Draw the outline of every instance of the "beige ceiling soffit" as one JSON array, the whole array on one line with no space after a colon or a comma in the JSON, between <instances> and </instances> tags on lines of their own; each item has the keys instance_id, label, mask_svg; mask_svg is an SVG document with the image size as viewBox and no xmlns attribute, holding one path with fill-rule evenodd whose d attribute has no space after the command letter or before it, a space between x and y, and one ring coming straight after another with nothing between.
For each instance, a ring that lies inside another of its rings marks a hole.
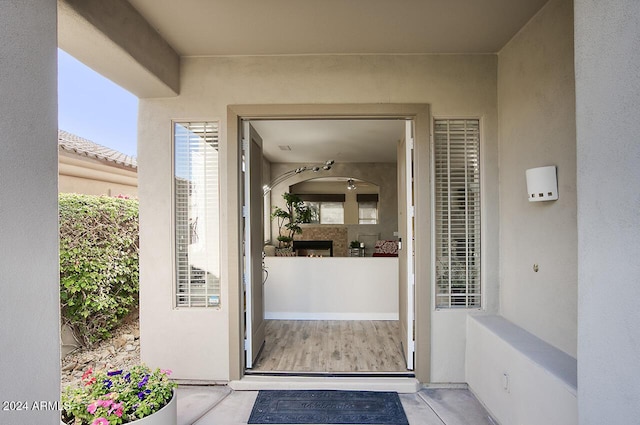
<instances>
[{"instance_id":1,"label":"beige ceiling soffit","mask_svg":"<svg viewBox=\"0 0 640 425\"><path fill-rule=\"evenodd\" d=\"M58 46L99 73L141 98L175 96L179 93L180 71L180 57L173 49L126 0L58 0Z\"/></svg>"}]
</instances>

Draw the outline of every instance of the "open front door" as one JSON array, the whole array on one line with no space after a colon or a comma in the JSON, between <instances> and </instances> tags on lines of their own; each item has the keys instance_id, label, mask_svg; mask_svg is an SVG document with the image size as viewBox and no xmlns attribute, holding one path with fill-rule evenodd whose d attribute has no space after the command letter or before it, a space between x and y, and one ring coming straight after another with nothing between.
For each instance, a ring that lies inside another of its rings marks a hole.
<instances>
[{"instance_id":1,"label":"open front door","mask_svg":"<svg viewBox=\"0 0 640 425\"><path fill-rule=\"evenodd\" d=\"M264 304L263 291L262 259L263 245L263 222L262 159L262 140L249 121L242 121L242 136L244 183L244 205L243 209L244 237L244 274L243 278L245 297L245 338L246 368L251 368L265 340Z\"/></svg>"},{"instance_id":2,"label":"open front door","mask_svg":"<svg viewBox=\"0 0 640 425\"><path fill-rule=\"evenodd\" d=\"M415 290L414 241L414 219L413 164L413 120L406 120L405 138L398 144L398 219L400 244L399 255L399 315L403 348L408 370L414 370L414 357L415 345L414 326L415 304L414 300Z\"/></svg>"}]
</instances>

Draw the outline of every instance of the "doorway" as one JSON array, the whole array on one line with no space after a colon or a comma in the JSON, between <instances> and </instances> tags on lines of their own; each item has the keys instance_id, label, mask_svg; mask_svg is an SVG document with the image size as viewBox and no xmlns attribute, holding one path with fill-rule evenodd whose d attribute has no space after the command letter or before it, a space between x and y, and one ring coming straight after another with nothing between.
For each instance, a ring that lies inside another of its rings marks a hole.
<instances>
[{"instance_id":1,"label":"doorway","mask_svg":"<svg viewBox=\"0 0 640 425\"><path fill-rule=\"evenodd\" d=\"M422 178L428 176L428 132L429 114L427 105L347 105L297 106L293 105L276 107L270 106L237 106L229 107L229 129L236 128L240 130L243 126L246 134L250 134L250 123L261 120L277 118L279 120L302 119L325 120L329 119L386 120L399 120L412 123L411 128L414 133L409 136L414 140L414 150L412 154L413 167L409 166L405 170L415 170L414 178L409 180L413 182L420 182ZM415 334L416 359L415 372L421 381L428 382L429 336L429 303L419 302L430 300L428 285L407 286L405 292L399 291L399 296L406 296L408 291L415 291L416 306L415 313L415 321L405 312L402 317L404 321L401 327L405 332L413 327L415 322L415 330L410 331L402 345L402 351L408 350ZM429 211L428 192L416 191L415 197L410 195L414 193L411 189L409 196L413 201L415 206L412 210L426 212L422 217L428 220L416 220L415 223L411 222L406 226L419 235L420 229L426 237L409 238L404 240L405 248L415 242L415 256L425 256L429 259L429 228L428 223ZM263 348L263 344L253 341L252 329L264 329L265 333L270 332L267 324L263 325L253 322L254 318L249 316L245 319L243 307L240 317L241 333L238 335L238 329L231 329L232 333L240 337L240 347L244 349L250 347L248 351L254 351L248 355L254 357L246 363L246 359L241 354L238 363L240 377L248 371L244 369L245 363L252 368L257 355ZM307 331L303 330L300 332L311 337L313 328L320 329L320 334L332 333L329 322L316 321L310 325ZM295 327L304 328L304 321L297 321L291 325L284 322L277 323L273 331L277 335L282 335L283 329ZM245 243L244 252L241 258L246 261L245 253L249 250L250 264L256 264L258 250L251 248L252 242ZM415 277L425 275L429 268L419 262L415 262ZM338 323L336 329L344 328L347 335L356 333L361 331L350 328L344 323ZM261 290L262 281L254 278L251 284L247 281L247 286ZM408 298L401 302L399 308L404 304L404 308L408 309L413 302ZM242 131L230 131L228 139L231 145L234 135L238 136ZM239 154L239 158L248 158L250 154L247 150ZM350 323L359 326L363 331L366 327L362 323ZM372 323L370 327L376 329L380 323ZM245 177L246 171L252 169L245 164ZM403 368L407 371L404 355ZM245 211L246 215L252 215L250 207L249 212ZM331 354L335 356L336 350L331 350ZM256 206L258 202L254 200L252 205ZM398 231L402 232L401 227L397 226ZM245 323L249 323L249 327L245 327ZM261 217L266 217L261 211ZM301 117L301 110L305 112ZM331 342L340 345L340 342ZM402 239L402 234L400 235L398 239ZM408 257L413 258L414 253ZM244 142L245 148L248 142ZM369 366L363 369L371 369ZM369 372L377 372L375 369ZM417 171L423 167L421 172ZM258 334L258 339L262 338ZM245 196L245 200L249 197ZM405 216L402 220L406 220Z\"/></svg>"}]
</instances>

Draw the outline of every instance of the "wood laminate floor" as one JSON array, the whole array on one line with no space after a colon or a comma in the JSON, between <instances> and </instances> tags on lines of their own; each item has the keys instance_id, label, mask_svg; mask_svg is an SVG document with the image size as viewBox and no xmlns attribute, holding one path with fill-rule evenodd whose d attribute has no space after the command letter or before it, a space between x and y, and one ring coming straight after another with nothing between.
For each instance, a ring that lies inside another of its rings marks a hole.
<instances>
[{"instance_id":1,"label":"wood laminate floor","mask_svg":"<svg viewBox=\"0 0 640 425\"><path fill-rule=\"evenodd\" d=\"M309 321L267 320L265 345L252 370L262 372L407 372L404 358L401 349L399 321Z\"/></svg>"}]
</instances>

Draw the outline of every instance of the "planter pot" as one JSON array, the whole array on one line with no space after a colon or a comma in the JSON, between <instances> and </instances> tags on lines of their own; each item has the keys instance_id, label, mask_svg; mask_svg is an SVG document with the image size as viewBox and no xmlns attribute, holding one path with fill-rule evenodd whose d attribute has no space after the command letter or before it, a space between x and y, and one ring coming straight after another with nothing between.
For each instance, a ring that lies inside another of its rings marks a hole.
<instances>
[{"instance_id":1,"label":"planter pot","mask_svg":"<svg viewBox=\"0 0 640 425\"><path fill-rule=\"evenodd\" d=\"M127 423L133 425L177 425L177 392L173 391L173 396L169 403L161 409L153 414L143 418Z\"/></svg>"},{"instance_id":2,"label":"planter pot","mask_svg":"<svg viewBox=\"0 0 640 425\"><path fill-rule=\"evenodd\" d=\"M173 395L168 404L158 411L146 417L124 424L125 425L177 425L177 393L174 389ZM68 425L61 421L61 425Z\"/></svg>"},{"instance_id":3,"label":"planter pot","mask_svg":"<svg viewBox=\"0 0 640 425\"><path fill-rule=\"evenodd\" d=\"M296 253L294 252L292 247L289 247L285 248L276 248L275 253L276 256L281 257L289 257L296 256Z\"/></svg>"}]
</instances>

